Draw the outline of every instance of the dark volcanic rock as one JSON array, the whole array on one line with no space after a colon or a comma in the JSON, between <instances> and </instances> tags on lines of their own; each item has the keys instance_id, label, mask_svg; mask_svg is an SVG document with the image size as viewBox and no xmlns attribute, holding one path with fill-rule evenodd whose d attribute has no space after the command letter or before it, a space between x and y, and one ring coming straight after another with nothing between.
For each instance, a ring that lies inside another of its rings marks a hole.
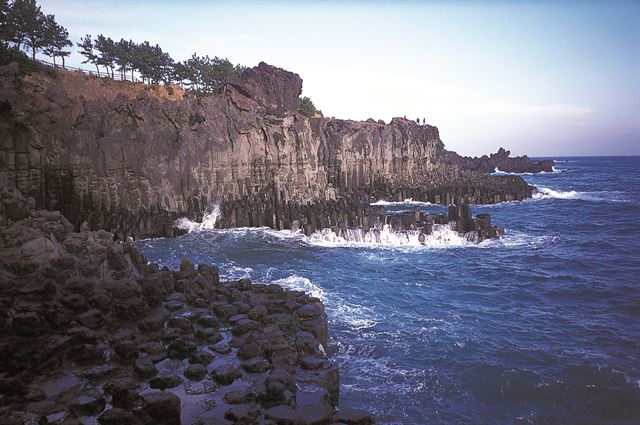
<instances>
[{"instance_id":1,"label":"dark volcanic rock","mask_svg":"<svg viewBox=\"0 0 640 425\"><path fill-rule=\"evenodd\" d=\"M149 393L144 396L145 409L157 424L165 424L169 425L174 424L180 424L181 402L180 398L174 394L168 392L161 391Z\"/></svg>"},{"instance_id":2,"label":"dark volcanic rock","mask_svg":"<svg viewBox=\"0 0 640 425\"><path fill-rule=\"evenodd\" d=\"M6 226L0 225L0 329L0 417L19 423L50 423L149 424L179 424L183 406L203 406L205 410L193 423L215 423L226 420L241 423L289 423L303 418L303 423L326 424L334 413L339 391L339 373L318 345L328 339L327 318L321 302L311 296L274 285L253 284L247 280L220 283L216 268L183 261L180 271L158 270L127 243L116 243L109 232L75 232L62 215L31 210L27 218ZM46 249L32 249L44 229L51 229ZM159 292L144 288L150 284L161 286ZM482 227L490 226L490 217L482 217ZM309 394L301 396L302 387Z\"/></svg>"},{"instance_id":3,"label":"dark volcanic rock","mask_svg":"<svg viewBox=\"0 0 640 425\"><path fill-rule=\"evenodd\" d=\"M447 151L443 158L443 162L451 165L455 165L464 170L478 171L485 173L492 173L497 169L503 172L510 173L528 173L553 172L554 160L547 160L535 161L531 160L526 156L514 157L510 157L510 152L501 147L497 152L488 156L476 157L463 157L454 152Z\"/></svg>"},{"instance_id":4,"label":"dark volcanic rock","mask_svg":"<svg viewBox=\"0 0 640 425\"><path fill-rule=\"evenodd\" d=\"M0 68L0 104L5 105L0 114L0 181L18 189L22 196L3 189L0 199L0 222L20 220L34 207L60 210L78 230L83 223L91 229L108 229L123 241L129 236L172 236L184 230L174 229L174 221L181 216L199 219L214 203L223 204L219 227L256 226L301 229L308 234L321 227L362 225L362 207L374 199L401 200L408 198L442 204L453 203L458 197L472 203L489 203L530 197L532 189L520 178L495 177L458 169L441 161L442 144L437 128L396 117L389 124L304 116L294 111L302 85L299 75L262 63L226 83L223 93L199 100L176 87L174 95L167 95L165 88L115 82L61 70L55 79L40 73L21 79L15 66ZM129 253L112 250L113 246L105 246L111 277L116 279L127 273L136 259ZM124 320L141 311L142 292L138 297L123 298L119 312ZM154 306L159 303L162 292L154 293L154 285L145 285L144 297ZM44 251L55 252L44 237L28 248L31 252ZM67 251L81 250L84 241L73 239L63 242ZM87 275L100 276L100 265L90 264L83 269ZM30 261L15 266L29 270Z\"/></svg>"}]
</instances>

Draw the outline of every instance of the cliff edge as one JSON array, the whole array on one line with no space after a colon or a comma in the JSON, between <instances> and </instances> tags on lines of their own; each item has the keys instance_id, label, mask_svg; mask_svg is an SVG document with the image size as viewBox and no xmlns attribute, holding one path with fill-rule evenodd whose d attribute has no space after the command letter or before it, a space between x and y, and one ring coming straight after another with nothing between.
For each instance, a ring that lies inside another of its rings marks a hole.
<instances>
[{"instance_id":1,"label":"cliff edge","mask_svg":"<svg viewBox=\"0 0 640 425\"><path fill-rule=\"evenodd\" d=\"M114 232L118 238L173 235L175 220L182 215L197 219L214 204L223 205L219 226L268 226L279 229L298 226L308 233L320 226L357 226L361 223L365 208L372 199L401 200L408 198L442 204L465 203L483 204L531 197L532 187L517 176L489 176L442 162L442 142L437 128L395 117L389 124L369 120L365 122L305 116L293 110L303 87L299 75L262 63L245 71L241 78L228 80L221 95L198 98L177 88L153 87L130 83L122 83L62 70L54 75L34 74L21 78L15 65L0 68L0 183L16 187L39 208L58 210L78 229L85 221L91 230L104 229Z\"/></svg>"}]
</instances>

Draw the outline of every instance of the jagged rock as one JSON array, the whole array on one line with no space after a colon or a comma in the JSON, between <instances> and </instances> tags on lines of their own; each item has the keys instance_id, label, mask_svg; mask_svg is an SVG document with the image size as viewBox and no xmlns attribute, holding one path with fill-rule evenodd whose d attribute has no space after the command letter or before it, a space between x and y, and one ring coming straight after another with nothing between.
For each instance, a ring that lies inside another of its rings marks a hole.
<instances>
[{"instance_id":1,"label":"jagged rock","mask_svg":"<svg viewBox=\"0 0 640 425\"><path fill-rule=\"evenodd\" d=\"M336 415L335 420L349 425L370 425L374 423L373 419L369 413L363 410L352 408L344 408L339 411Z\"/></svg>"},{"instance_id":2,"label":"jagged rock","mask_svg":"<svg viewBox=\"0 0 640 425\"><path fill-rule=\"evenodd\" d=\"M185 369L184 376L191 380L195 381L199 381L203 379L207 374L207 370L205 366L201 364L196 363L189 366Z\"/></svg>"},{"instance_id":3,"label":"jagged rock","mask_svg":"<svg viewBox=\"0 0 640 425\"><path fill-rule=\"evenodd\" d=\"M104 412L98 419L98 423L101 425L136 425L136 421L132 413L128 411L124 410L120 408L113 408Z\"/></svg>"},{"instance_id":4,"label":"jagged rock","mask_svg":"<svg viewBox=\"0 0 640 425\"><path fill-rule=\"evenodd\" d=\"M479 171L485 173L493 173L496 169L508 173L528 173L553 172L554 160L531 161L527 156L514 157L510 157L510 152L501 147L497 152L488 156L476 157L463 157L454 152L447 151L443 159L444 163L458 166L462 169L468 170Z\"/></svg>"},{"instance_id":5,"label":"jagged rock","mask_svg":"<svg viewBox=\"0 0 640 425\"><path fill-rule=\"evenodd\" d=\"M213 371L211 375L214 380L221 385L230 385L234 381L241 376L240 371L235 367L231 365L227 364L218 367Z\"/></svg>"},{"instance_id":6,"label":"jagged rock","mask_svg":"<svg viewBox=\"0 0 640 425\"><path fill-rule=\"evenodd\" d=\"M134 364L134 370L140 377L145 378L149 378L155 376L158 372L157 368L151 359L147 357L137 358Z\"/></svg>"},{"instance_id":7,"label":"jagged rock","mask_svg":"<svg viewBox=\"0 0 640 425\"><path fill-rule=\"evenodd\" d=\"M180 425L181 401L179 397L169 392L161 391L144 394L145 409L150 416L155 420L157 424L163 424L170 425L175 424Z\"/></svg>"},{"instance_id":8,"label":"jagged rock","mask_svg":"<svg viewBox=\"0 0 640 425\"><path fill-rule=\"evenodd\" d=\"M173 388L179 385L184 381L179 375L168 373L164 373L154 377L149 380L149 386L154 389L161 389L161 390Z\"/></svg>"},{"instance_id":9,"label":"jagged rock","mask_svg":"<svg viewBox=\"0 0 640 425\"><path fill-rule=\"evenodd\" d=\"M272 420L278 425L303 425L303 418L301 414L289 406L285 405L281 405L279 406L273 407L267 410L265 414L267 418Z\"/></svg>"},{"instance_id":10,"label":"jagged rock","mask_svg":"<svg viewBox=\"0 0 640 425\"><path fill-rule=\"evenodd\" d=\"M197 351L199 352L192 353L189 358L190 363L195 364L201 364L206 366L212 362L214 358L213 354L210 353L206 351Z\"/></svg>"}]
</instances>

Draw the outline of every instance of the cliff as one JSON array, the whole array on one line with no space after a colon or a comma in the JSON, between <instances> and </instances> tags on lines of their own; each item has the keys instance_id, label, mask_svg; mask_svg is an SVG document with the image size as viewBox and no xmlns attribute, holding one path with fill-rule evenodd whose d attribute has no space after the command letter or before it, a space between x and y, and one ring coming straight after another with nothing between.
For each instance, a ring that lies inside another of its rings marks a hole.
<instances>
[{"instance_id":1,"label":"cliff","mask_svg":"<svg viewBox=\"0 0 640 425\"><path fill-rule=\"evenodd\" d=\"M263 63L246 71L240 79L228 80L223 94L200 99L179 90L117 82L65 71L53 76L41 74L19 77L16 66L0 67L0 184L14 185L39 208L61 211L77 229L85 220L91 229L108 229L121 238L172 235L174 220L180 216L199 217L214 204L222 204L221 226L270 226L276 228L302 227L307 233L322 225L337 226L359 225L369 200L401 200L407 198L445 204L458 202L489 203L530 197L533 189L516 176L494 177L442 163L438 150L442 143L436 127L396 118L389 124L313 117L309 118L292 110L301 92L302 81L298 75Z\"/></svg>"}]
</instances>

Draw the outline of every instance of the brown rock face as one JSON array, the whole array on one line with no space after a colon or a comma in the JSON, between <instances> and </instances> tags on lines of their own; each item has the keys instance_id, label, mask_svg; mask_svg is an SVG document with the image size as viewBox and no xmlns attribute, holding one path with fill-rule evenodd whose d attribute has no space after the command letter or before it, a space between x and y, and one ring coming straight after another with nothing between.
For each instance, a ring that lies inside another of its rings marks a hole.
<instances>
[{"instance_id":1,"label":"brown rock face","mask_svg":"<svg viewBox=\"0 0 640 425\"><path fill-rule=\"evenodd\" d=\"M299 75L261 62L257 67L247 69L240 79L229 79L227 87L231 89L231 93L232 99L237 100L239 96L233 96L234 89L240 95L251 99L268 114L283 116L288 111L294 110L299 97L302 91L302 80Z\"/></svg>"},{"instance_id":2,"label":"brown rock face","mask_svg":"<svg viewBox=\"0 0 640 425\"><path fill-rule=\"evenodd\" d=\"M157 88L112 81L69 72L60 72L56 79L38 74L18 79L15 67L0 68L0 181L16 186L25 197L34 199L37 208L60 210L77 229L85 220L91 229L109 229L119 237L172 236L174 220L180 216L199 217L214 204L222 204L223 217L218 226L268 226L276 228L300 227L308 232L322 224L343 225L363 219L359 209L371 199L399 200L410 197L445 204L456 202L485 203L530 197L532 189L522 179L485 176L440 163L437 151L441 143L437 128L396 118L390 124L306 117L292 110L302 88L300 76L262 63L244 73L241 79L229 81L223 95L197 99L178 90L170 97L164 87Z\"/></svg>"}]
</instances>

